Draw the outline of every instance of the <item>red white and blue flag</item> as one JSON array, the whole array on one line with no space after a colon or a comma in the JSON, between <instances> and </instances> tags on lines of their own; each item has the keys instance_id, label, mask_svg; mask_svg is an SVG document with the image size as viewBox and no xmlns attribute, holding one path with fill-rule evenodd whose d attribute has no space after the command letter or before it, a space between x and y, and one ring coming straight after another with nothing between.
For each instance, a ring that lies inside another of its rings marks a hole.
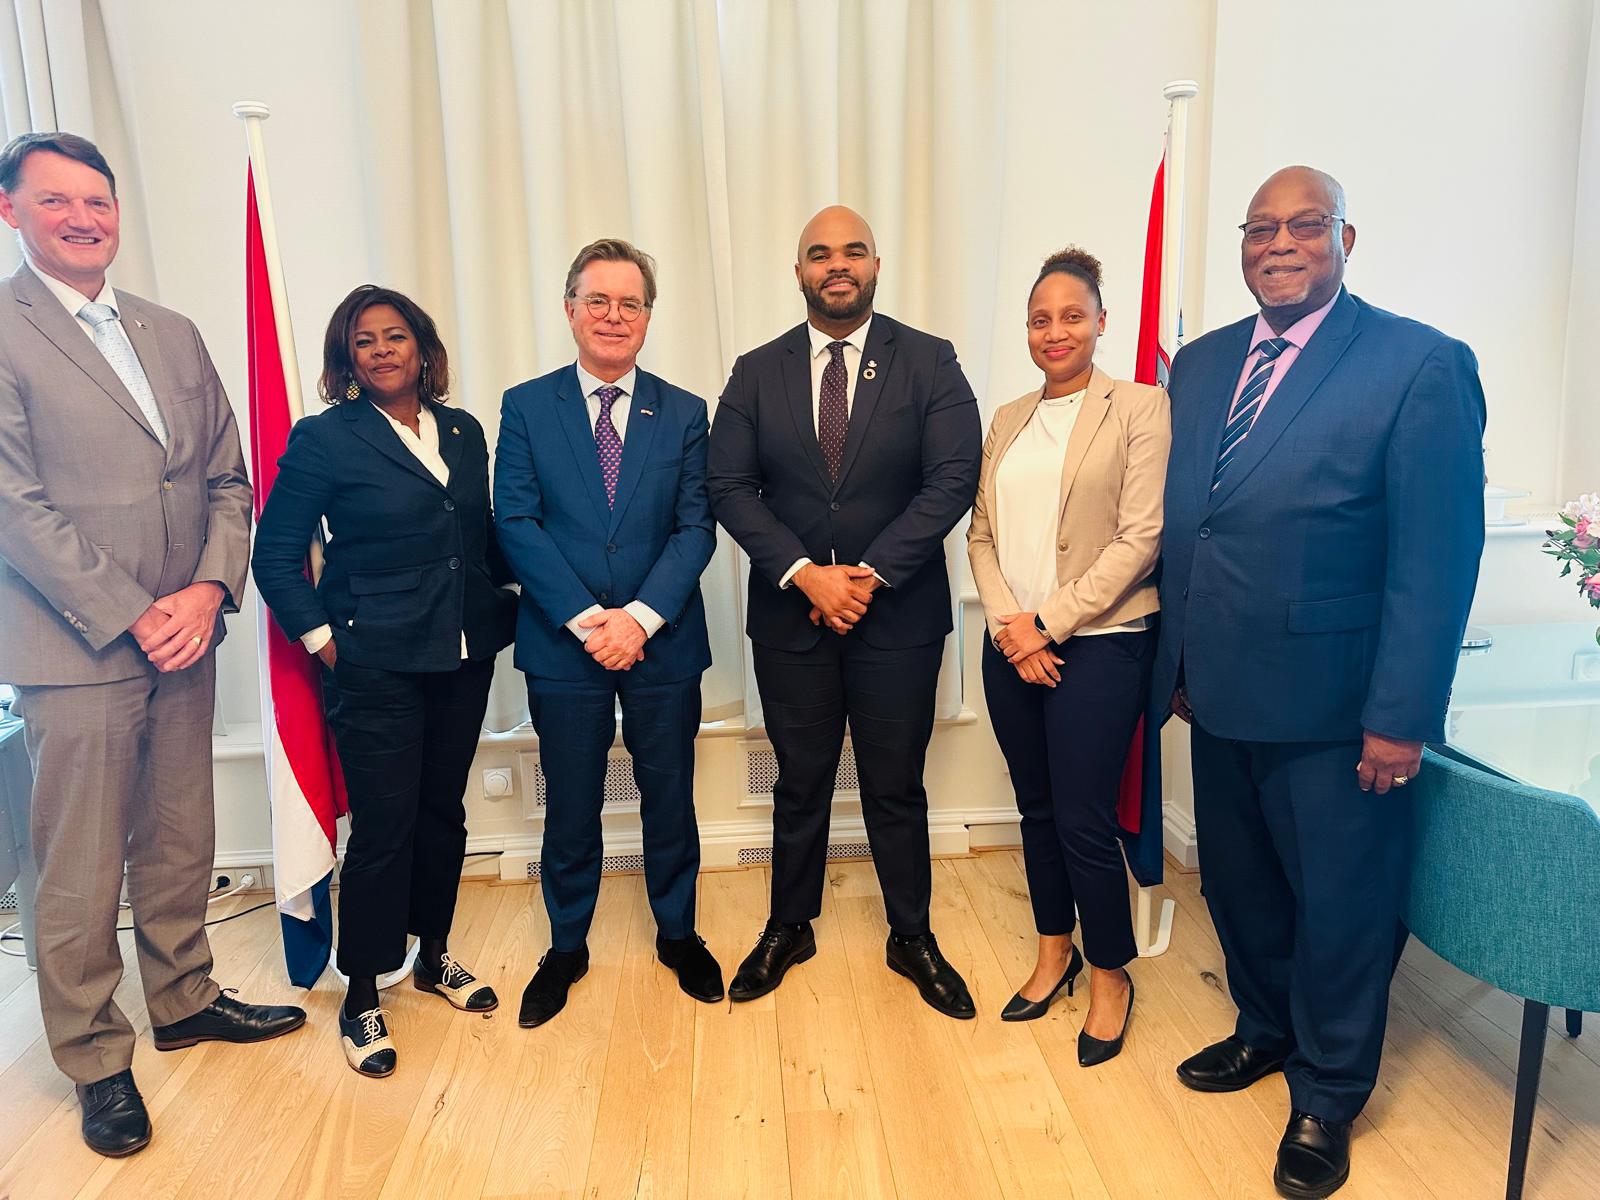
<instances>
[{"instance_id":1,"label":"red white and blue flag","mask_svg":"<svg viewBox=\"0 0 1600 1200\"><path fill-rule=\"evenodd\" d=\"M348 807L333 740L324 720L318 661L289 639L258 601L260 677L267 784L272 824L274 881L289 979L298 986L310 988L327 966L333 941L329 885L335 864L336 820ZM253 170L248 177L246 259L250 433L255 514L258 521L277 474L277 465L295 418L279 340L293 336L289 329L279 330Z\"/></svg>"}]
</instances>

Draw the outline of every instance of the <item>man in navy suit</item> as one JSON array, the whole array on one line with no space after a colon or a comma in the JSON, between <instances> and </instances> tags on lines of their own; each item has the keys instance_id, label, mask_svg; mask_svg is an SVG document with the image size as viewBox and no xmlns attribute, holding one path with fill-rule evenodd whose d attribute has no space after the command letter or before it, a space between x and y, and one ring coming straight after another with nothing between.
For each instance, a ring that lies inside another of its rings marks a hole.
<instances>
[{"instance_id":1,"label":"man in navy suit","mask_svg":"<svg viewBox=\"0 0 1600 1200\"><path fill-rule=\"evenodd\" d=\"M1236 1032L1180 1064L1179 1078L1196 1091L1233 1091L1279 1069L1287 1076L1292 1107L1273 1178L1285 1197L1326 1197L1348 1176L1350 1127L1376 1084L1408 850L1403 788L1420 770L1423 742L1443 738L1446 706L1484 542L1482 511L1484 400L1472 351L1436 330L1367 305L1341 286L1356 236L1339 183L1320 171L1292 166L1272 175L1255 194L1242 227L1242 272L1261 312L1200 338L1178 353L1171 377L1173 440L1166 490L1161 631L1153 693L1190 725L1201 874L1239 1013Z\"/></svg>"},{"instance_id":2,"label":"man in navy suit","mask_svg":"<svg viewBox=\"0 0 1600 1200\"><path fill-rule=\"evenodd\" d=\"M548 793L540 879L551 928L551 947L522 996L519 1024L541 1025L562 1010L570 987L588 971L587 938L601 877L603 784L620 699L624 738L639 789L647 892L657 924L657 954L693 998L712 1003L724 996L721 970L693 926L699 845L693 795L694 743L701 714L700 679L711 660L699 579L716 545L706 486L708 421L705 401L636 367L656 295L654 259L623 240L605 238L580 250L567 275L564 304L578 350L577 363L510 389L504 396L493 490L501 546L523 588L514 659L525 675Z\"/></svg>"},{"instance_id":3,"label":"man in navy suit","mask_svg":"<svg viewBox=\"0 0 1600 1200\"><path fill-rule=\"evenodd\" d=\"M833 206L814 216L801 235L795 273L808 310L808 321L738 359L722 396L711 441L710 485L715 515L751 558L747 629L767 727L777 759L770 920L729 987L733 1001L754 999L775 989L788 969L816 953L810 921L820 913L832 793L848 719L860 781L863 813L889 920L888 966L913 980L926 1003L951 1017L975 1015L965 983L937 947L928 919L931 884L924 764L944 639L953 626L942 540L973 504L983 438L975 399L949 342L872 312L879 264L870 229L858 214Z\"/></svg>"}]
</instances>

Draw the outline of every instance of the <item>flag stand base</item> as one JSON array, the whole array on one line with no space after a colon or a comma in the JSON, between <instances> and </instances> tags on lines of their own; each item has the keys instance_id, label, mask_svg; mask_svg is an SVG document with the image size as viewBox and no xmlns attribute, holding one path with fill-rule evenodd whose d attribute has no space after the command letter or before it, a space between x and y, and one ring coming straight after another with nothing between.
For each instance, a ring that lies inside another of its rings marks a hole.
<instances>
[{"instance_id":1,"label":"flag stand base","mask_svg":"<svg viewBox=\"0 0 1600 1200\"><path fill-rule=\"evenodd\" d=\"M404 961L398 969L377 978L377 988L381 991L405 980L411 973L419 951L420 944L418 940L412 939L408 941L408 947ZM338 970L336 966L332 966L333 972L342 985L348 987L349 977Z\"/></svg>"},{"instance_id":2,"label":"flag stand base","mask_svg":"<svg viewBox=\"0 0 1600 1200\"><path fill-rule=\"evenodd\" d=\"M1164 954L1169 948L1175 912L1175 901L1170 898L1160 899L1158 909L1153 911L1152 904L1154 889L1140 886L1137 893L1135 921L1135 934L1140 957L1155 957Z\"/></svg>"}]
</instances>

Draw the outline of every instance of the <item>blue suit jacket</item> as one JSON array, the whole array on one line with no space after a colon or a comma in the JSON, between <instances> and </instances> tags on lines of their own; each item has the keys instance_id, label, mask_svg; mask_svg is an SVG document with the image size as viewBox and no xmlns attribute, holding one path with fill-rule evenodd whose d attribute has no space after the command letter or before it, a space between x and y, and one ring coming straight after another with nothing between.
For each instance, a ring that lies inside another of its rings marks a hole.
<instances>
[{"instance_id":1,"label":"blue suit jacket","mask_svg":"<svg viewBox=\"0 0 1600 1200\"><path fill-rule=\"evenodd\" d=\"M1406 740L1439 740L1484 540L1482 438L1486 411L1474 356L1467 346L1425 325L1373 308L1341 289L1333 307L1268 401L1214 493L1211 486L1223 424L1248 352L1254 316L1197 339L1177 355L1170 379L1174 435L1166 488L1161 593L1162 624L1151 702L1164 715L1176 683L1184 683L1196 718L1214 736L1257 742L1355 740L1366 730Z\"/></svg>"},{"instance_id":2,"label":"blue suit jacket","mask_svg":"<svg viewBox=\"0 0 1600 1200\"><path fill-rule=\"evenodd\" d=\"M614 507L608 507L596 446L574 365L508 389L504 396L495 467L494 496L500 545L522 589L515 648L516 667L530 675L549 679L602 682L611 674L594 661L564 624L592 605L614 609L641 600L667 622L645 645L643 659L630 674L645 683L675 682L698 676L711 662L699 579L716 546L706 487L708 411L703 400L640 369L630 407Z\"/></svg>"}]
</instances>

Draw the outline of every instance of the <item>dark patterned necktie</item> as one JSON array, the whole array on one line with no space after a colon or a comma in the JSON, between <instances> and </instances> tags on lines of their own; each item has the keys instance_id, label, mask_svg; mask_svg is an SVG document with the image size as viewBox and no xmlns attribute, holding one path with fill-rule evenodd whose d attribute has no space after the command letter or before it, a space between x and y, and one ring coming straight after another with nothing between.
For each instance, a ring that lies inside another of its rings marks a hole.
<instances>
[{"instance_id":1,"label":"dark patterned necktie","mask_svg":"<svg viewBox=\"0 0 1600 1200\"><path fill-rule=\"evenodd\" d=\"M818 416L818 438L830 475L834 480L838 478L848 424L847 379L844 355L845 341L833 341L826 346L831 357L822 374Z\"/></svg>"},{"instance_id":2,"label":"dark patterned necktie","mask_svg":"<svg viewBox=\"0 0 1600 1200\"><path fill-rule=\"evenodd\" d=\"M1278 358L1292 343L1283 338L1265 339L1254 348L1260 355L1257 364L1230 410L1220 446L1211 491L1215 491L1220 484L1226 467L1247 436L1260 410Z\"/></svg>"},{"instance_id":3,"label":"dark patterned necktie","mask_svg":"<svg viewBox=\"0 0 1600 1200\"><path fill-rule=\"evenodd\" d=\"M595 439L608 505L614 507L622 450L622 443L611 417L613 404L623 393L619 387L607 385L597 389L593 394L599 400L600 408L594 431Z\"/></svg>"}]
</instances>

